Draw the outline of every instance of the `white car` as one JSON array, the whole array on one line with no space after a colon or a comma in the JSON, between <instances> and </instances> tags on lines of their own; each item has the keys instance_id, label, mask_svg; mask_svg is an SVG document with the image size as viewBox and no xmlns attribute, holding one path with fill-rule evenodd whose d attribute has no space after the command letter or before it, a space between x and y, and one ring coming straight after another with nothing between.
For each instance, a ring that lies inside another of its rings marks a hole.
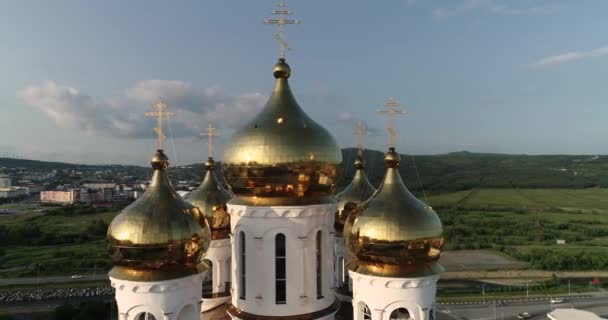
<instances>
[{"instance_id":1,"label":"white car","mask_svg":"<svg viewBox=\"0 0 608 320\"><path fill-rule=\"evenodd\" d=\"M564 301L564 299L562 298L551 298L550 302L553 304L557 304L565 302Z\"/></svg>"},{"instance_id":2,"label":"white car","mask_svg":"<svg viewBox=\"0 0 608 320\"><path fill-rule=\"evenodd\" d=\"M532 315L527 312L522 312L524 313L519 313L517 316L517 318L522 319L528 319L532 317Z\"/></svg>"},{"instance_id":3,"label":"white car","mask_svg":"<svg viewBox=\"0 0 608 320\"><path fill-rule=\"evenodd\" d=\"M81 275L72 275L71 278L74 279L79 279L84 277Z\"/></svg>"}]
</instances>

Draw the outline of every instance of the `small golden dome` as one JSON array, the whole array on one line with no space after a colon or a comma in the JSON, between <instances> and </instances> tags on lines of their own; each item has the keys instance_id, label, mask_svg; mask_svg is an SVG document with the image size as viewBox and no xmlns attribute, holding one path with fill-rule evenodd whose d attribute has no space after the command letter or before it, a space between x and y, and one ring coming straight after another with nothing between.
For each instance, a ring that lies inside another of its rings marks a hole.
<instances>
[{"instance_id":1,"label":"small golden dome","mask_svg":"<svg viewBox=\"0 0 608 320\"><path fill-rule=\"evenodd\" d=\"M205 253L210 243L210 230L205 220L201 221L194 218L201 216L200 210L183 200L173 189L167 177L166 170L169 164L168 157L159 149L151 161L154 172L150 185L141 197L121 211L112 221L107 231L108 248L109 254L115 267L110 272L110 276L120 279L135 281L157 281L177 278L202 272L207 268L202 260Z\"/></svg>"},{"instance_id":2,"label":"small golden dome","mask_svg":"<svg viewBox=\"0 0 608 320\"><path fill-rule=\"evenodd\" d=\"M274 66L273 70L273 74L276 79L283 78L287 79L289 78L291 74L291 70L290 66L286 63L284 58L280 58L278 63Z\"/></svg>"},{"instance_id":3,"label":"small golden dome","mask_svg":"<svg viewBox=\"0 0 608 320\"><path fill-rule=\"evenodd\" d=\"M336 195L338 202L334 226L337 236L341 236L343 232L345 222L349 214L356 206L369 198L376 190L368 180L363 170L364 169L362 155L360 150L354 163L355 173L351 183L342 191Z\"/></svg>"},{"instance_id":4,"label":"small golden dome","mask_svg":"<svg viewBox=\"0 0 608 320\"><path fill-rule=\"evenodd\" d=\"M372 197L357 207L348 217L344 228L345 242L352 259L349 266L350 270L363 274L388 277L415 277L436 274L443 271L443 267L437 263L444 243L442 234L443 230L441 222L438 216L431 207L414 197L406 187L398 171L399 155L391 147L385 158L387 170L383 183Z\"/></svg>"},{"instance_id":5,"label":"small golden dome","mask_svg":"<svg viewBox=\"0 0 608 320\"><path fill-rule=\"evenodd\" d=\"M303 205L329 203L336 201L331 196L341 169L342 156L335 140L328 131L307 116L296 101L289 87L288 78L292 72L285 60L281 58L273 70L276 79L276 83L272 94L264 108L251 122L234 135L225 152L223 160L224 174L236 197L231 200L230 204L239 204L263 206L284 205Z\"/></svg>"},{"instance_id":6,"label":"small golden dome","mask_svg":"<svg viewBox=\"0 0 608 320\"><path fill-rule=\"evenodd\" d=\"M186 197L186 201L199 208L202 213L198 220L204 223L209 222L211 230L211 238L212 240L229 238L230 230L230 216L227 211L226 203L234 196L219 183L215 171L215 162L210 156L205 165L207 171L200 186L194 190Z\"/></svg>"}]
</instances>

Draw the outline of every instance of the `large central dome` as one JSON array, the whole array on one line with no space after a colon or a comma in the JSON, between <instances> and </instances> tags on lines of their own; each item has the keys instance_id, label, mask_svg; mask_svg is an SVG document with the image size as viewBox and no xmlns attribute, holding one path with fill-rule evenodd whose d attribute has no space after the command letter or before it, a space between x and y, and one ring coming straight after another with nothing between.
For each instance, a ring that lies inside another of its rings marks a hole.
<instances>
[{"instance_id":1,"label":"large central dome","mask_svg":"<svg viewBox=\"0 0 608 320\"><path fill-rule=\"evenodd\" d=\"M223 161L224 173L236 196L229 203L261 206L284 205L308 205L335 202L331 196L340 173L342 157L336 142L329 132L307 116L296 101L289 87L288 79L291 73L291 69L284 59L279 59L273 70L276 82L272 95L262 111L247 125L236 133L225 152Z\"/></svg>"}]
</instances>

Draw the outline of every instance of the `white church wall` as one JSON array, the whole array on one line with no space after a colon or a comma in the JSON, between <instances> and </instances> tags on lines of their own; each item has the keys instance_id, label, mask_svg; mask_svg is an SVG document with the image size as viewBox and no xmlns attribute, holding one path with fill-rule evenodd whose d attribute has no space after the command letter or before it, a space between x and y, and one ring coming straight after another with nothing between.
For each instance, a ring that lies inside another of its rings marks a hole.
<instances>
[{"instance_id":1,"label":"white church wall","mask_svg":"<svg viewBox=\"0 0 608 320\"><path fill-rule=\"evenodd\" d=\"M353 279L353 317L355 320L364 319L362 312L362 307L364 303L371 313L372 320L389 320L392 312L400 308L405 308L408 312L411 318L415 320L429 320L435 306L436 284L439 277L438 275L414 278L396 278L369 276L350 271L350 274Z\"/></svg>"},{"instance_id":2,"label":"white church wall","mask_svg":"<svg viewBox=\"0 0 608 320\"><path fill-rule=\"evenodd\" d=\"M148 282L141 282L122 280L110 278L111 284L115 289L119 316L119 320L136 320L142 314L149 313L157 320L200 320L200 309L202 280L205 272L182 278L162 281Z\"/></svg>"},{"instance_id":3,"label":"white church wall","mask_svg":"<svg viewBox=\"0 0 608 320\"><path fill-rule=\"evenodd\" d=\"M212 294L203 294L202 305L202 311L204 312L212 309L226 302L230 301L230 295L229 288L226 288L227 283L231 282L231 244L230 239L219 239L215 240L212 240L204 258L212 263L210 271L206 276L212 278Z\"/></svg>"},{"instance_id":4,"label":"white church wall","mask_svg":"<svg viewBox=\"0 0 608 320\"><path fill-rule=\"evenodd\" d=\"M281 207L254 207L227 205L231 216L233 265L232 270L232 281L233 287L232 304L242 311L258 315L281 316L304 314L325 309L331 306L335 301L334 286L334 246L333 223L336 204ZM275 284L275 236L281 232L286 238L286 304L277 304ZM240 258L240 232L244 232L246 240L245 245L245 262L246 268L245 299L241 299ZM317 297L316 238L317 231L321 231L321 251L322 297Z\"/></svg>"}]
</instances>

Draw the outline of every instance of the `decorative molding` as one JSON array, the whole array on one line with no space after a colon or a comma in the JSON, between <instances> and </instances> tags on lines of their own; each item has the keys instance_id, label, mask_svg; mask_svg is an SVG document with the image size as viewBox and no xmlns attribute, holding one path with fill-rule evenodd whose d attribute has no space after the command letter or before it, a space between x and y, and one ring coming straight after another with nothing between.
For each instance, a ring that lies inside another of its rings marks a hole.
<instances>
[{"instance_id":1,"label":"decorative molding","mask_svg":"<svg viewBox=\"0 0 608 320\"><path fill-rule=\"evenodd\" d=\"M324 216L334 214L336 209L336 204L324 204L322 205L303 206L283 207L264 207L252 206L228 205L228 211L232 216L254 218L307 218L315 216Z\"/></svg>"},{"instance_id":2,"label":"decorative molding","mask_svg":"<svg viewBox=\"0 0 608 320\"><path fill-rule=\"evenodd\" d=\"M393 278L377 277L358 274L354 273L356 274L354 280L360 283L366 284L367 286L379 288L407 289L410 288L424 288L429 287L435 285L438 279L438 276L434 276L421 278Z\"/></svg>"}]
</instances>

